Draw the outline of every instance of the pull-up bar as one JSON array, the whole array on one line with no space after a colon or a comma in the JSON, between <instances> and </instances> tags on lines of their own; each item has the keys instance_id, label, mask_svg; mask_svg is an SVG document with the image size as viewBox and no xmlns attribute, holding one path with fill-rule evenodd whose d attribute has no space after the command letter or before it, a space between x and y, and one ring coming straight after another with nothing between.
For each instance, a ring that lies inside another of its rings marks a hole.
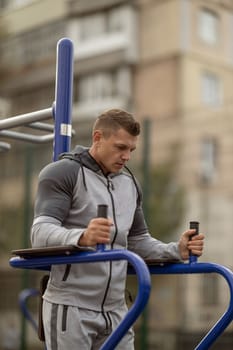
<instances>
[{"instance_id":1,"label":"pull-up bar","mask_svg":"<svg viewBox=\"0 0 233 350\"><path fill-rule=\"evenodd\" d=\"M39 120L46 120L52 117L53 113L53 109L51 108L41 110L37 111L19 115L11 117L6 119L0 120L0 130L2 130L16 127L20 126L24 126ZM0 135L2 135L1 131Z\"/></svg>"},{"instance_id":2,"label":"pull-up bar","mask_svg":"<svg viewBox=\"0 0 233 350\"><path fill-rule=\"evenodd\" d=\"M71 137L73 132L71 125L72 94L73 86L73 45L70 39L64 38L59 41L57 47L56 83L55 84L55 101L52 107L24 114L23 114L0 120L0 137L2 137L39 144L49 142L54 140L53 160L57 160L60 153L68 151L70 147ZM18 131L8 130L22 126L43 131L48 131L50 134L38 135ZM51 118L54 119L55 126L45 123L40 122Z\"/></svg>"},{"instance_id":3,"label":"pull-up bar","mask_svg":"<svg viewBox=\"0 0 233 350\"><path fill-rule=\"evenodd\" d=\"M9 143L4 142L0 142L0 152L8 152L6 151L10 150L11 147Z\"/></svg>"}]
</instances>

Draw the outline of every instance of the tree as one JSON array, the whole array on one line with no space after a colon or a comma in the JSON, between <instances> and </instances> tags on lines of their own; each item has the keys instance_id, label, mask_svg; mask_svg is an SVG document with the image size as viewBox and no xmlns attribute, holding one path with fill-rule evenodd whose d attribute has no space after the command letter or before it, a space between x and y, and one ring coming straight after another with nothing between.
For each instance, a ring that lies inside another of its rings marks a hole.
<instances>
[{"instance_id":1,"label":"tree","mask_svg":"<svg viewBox=\"0 0 233 350\"><path fill-rule=\"evenodd\" d=\"M150 178L150 191L148 197L148 224L151 232L159 239L169 239L169 236L178 228L182 221L185 210L185 202L184 204L185 195L184 188L177 182L175 174L176 172L176 157L171 157L170 160L157 166L152 170Z\"/></svg>"}]
</instances>

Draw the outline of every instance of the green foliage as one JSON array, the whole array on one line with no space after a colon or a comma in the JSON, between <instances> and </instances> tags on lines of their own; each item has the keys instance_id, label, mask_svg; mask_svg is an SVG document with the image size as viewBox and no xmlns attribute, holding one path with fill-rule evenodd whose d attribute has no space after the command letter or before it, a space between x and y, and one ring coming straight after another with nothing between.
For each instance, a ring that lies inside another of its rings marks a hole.
<instances>
[{"instance_id":1,"label":"green foliage","mask_svg":"<svg viewBox=\"0 0 233 350\"><path fill-rule=\"evenodd\" d=\"M150 231L155 237L162 240L169 239L169 237L179 226L184 215L185 206L184 205L184 189L177 183L175 174L176 170L175 163L174 159L162 164L153 169L150 175L150 190L148 194L147 205L148 211L147 220Z\"/></svg>"},{"instance_id":2,"label":"green foliage","mask_svg":"<svg viewBox=\"0 0 233 350\"><path fill-rule=\"evenodd\" d=\"M0 252L3 253L8 253L12 250L21 247L23 222L23 206L16 208L5 208L1 207L0 216L0 225L1 229L0 234Z\"/></svg>"}]
</instances>

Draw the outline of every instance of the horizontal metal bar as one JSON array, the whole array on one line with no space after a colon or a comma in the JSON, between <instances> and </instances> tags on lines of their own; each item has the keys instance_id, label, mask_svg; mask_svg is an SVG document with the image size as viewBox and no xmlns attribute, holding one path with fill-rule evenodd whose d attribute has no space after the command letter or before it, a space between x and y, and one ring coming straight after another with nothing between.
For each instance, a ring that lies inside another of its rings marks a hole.
<instances>
[{"instance_id":1,"label":"horizontal metal bar","mask_svg":"<svg viewBox=\"0 0 233 350\"><path fill-rule=\"evenodd\" d=\"M54 134L40 135L42 136L36 135L23 133L14 131L6 130L0 130L0 137L4 137L18 140L23 141L39 144L49 142L53 140L54 136Z\"/></svg>"},{"instance_id":2,"label":"horizontal metal bar","mask_svg":"<svg viewBox=\"0 0 233 350\"><path fill-rule=\"evenodd\" d=\"M16 127L25 125L34 122L44 120L51 118L52 118L53 114L53 110L52 107L49 108L37 111L19 115L0 120L0 130L2 130Z\"/></svg>"},{"instance_id":3,"label":"horizontal metal bar","mask_svg":"<svg viewBox=\"0 0 233 350\"><path fill-rule=\"evenodd\" d=\"M31 123L24 126L29 127L30 127L30 128L39 130L53 132L54 130L54 125L49 124L45 123L37 122L33 122L35 123Z\"/></svg>"},{"instance_id":4,"label":"horizontal metal bar","mask_svg":"<svg viewBox=\"0 0 233 350\"><path fill-rule=\"evenodd\" d=\"M9 143L4 142L0 142L0 152L4 152L10 150L11 146Z\"/></svg>"},{"instance_id":5,"label":"horizontal metal bar","mask_svg":"<svg viewBox=\"0 0 233 350\"><path fill-rule=\"evenodd\" d=\"M27 125L26 126L26 127L30 127L31 128L45 131L49 131L53 132L54 130L54 125L45 123L37 122L33 122L35 123L31 123ZM75 131L76 130L72 129L72 136L75 135Z\"/></svg>"}]
</instances>

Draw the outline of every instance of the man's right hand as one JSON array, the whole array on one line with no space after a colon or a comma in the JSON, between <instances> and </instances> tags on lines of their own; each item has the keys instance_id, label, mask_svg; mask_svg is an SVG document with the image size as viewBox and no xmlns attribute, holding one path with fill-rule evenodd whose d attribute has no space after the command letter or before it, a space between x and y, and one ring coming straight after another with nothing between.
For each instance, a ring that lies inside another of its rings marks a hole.
<instances>
[{"instance_id":1,"label":"man's right hand","mask_svg":"<svg viewBox=\"0 0 233 350\"><path fill-rule=\"evenodd\" d=\"M93 218L89 223L88 227L87 228L82 235L79 240L78 243L79 246L94 246L97 244L109 244L110 242L110 229L113 224L112 220L111 219L103 218Z\"/></svg>"}]
</instances>

